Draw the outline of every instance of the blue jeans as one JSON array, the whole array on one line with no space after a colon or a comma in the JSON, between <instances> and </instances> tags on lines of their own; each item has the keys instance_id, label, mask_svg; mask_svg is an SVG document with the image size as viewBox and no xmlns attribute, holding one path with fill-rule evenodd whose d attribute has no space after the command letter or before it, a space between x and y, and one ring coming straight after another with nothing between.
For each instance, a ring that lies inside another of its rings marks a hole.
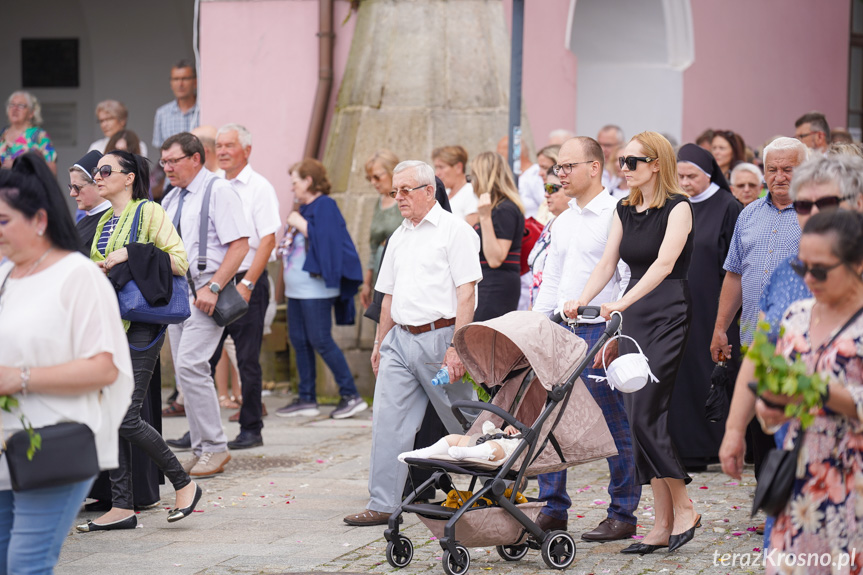
<instances>
[{"instance_id":1,"label":"blue jeans","mask_svg":"<svg viewBox=\"0 0 863 575\"><path fill-rule=\"evenodd\" d=\"M58 560L62 545L82 503L91 487L95 477L84 481L62 486L15 493L10 490L0 491L0 575L51 575Z\"/></svg>"},{"instance_id":2,"label":"blue jeans","mask_svg":"<svg viewBox=\"0 0 863 575\"><path fill-rule=\"evenodd\" d=\"M342 352L332 337L332 311L335 298L317 299L298 299L288 298L288 325L289 339L296 355L297 368L300 380L298 387L299 397L302 402L316 403L316 373L315 350L319 354L332 372L342 397L353 397L358 395L352 374Z\"/></svg>"}]
</instances>

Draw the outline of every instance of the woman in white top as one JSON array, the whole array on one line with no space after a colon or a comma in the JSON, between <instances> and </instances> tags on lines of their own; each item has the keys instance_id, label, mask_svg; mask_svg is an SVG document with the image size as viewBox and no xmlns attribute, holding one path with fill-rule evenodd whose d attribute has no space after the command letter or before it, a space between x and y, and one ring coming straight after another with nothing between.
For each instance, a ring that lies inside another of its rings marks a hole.
<instances>
[{"instance_id":1,"label":"woman in white top","mask_svg":"<svg viewBox=\"0 0 863 575\"><path fill-rule=\"evenodd\" d=\"M462 146L456 145L436 148L432 154L435 175L440 178L446 188L452 213L467 221L472 226L478 222L477 205L478 199L474 192L472 184L466 180L465 169L468 162L468 153Z\"/></svg>"},{"instance_id":2,"label":"woman in white top","mask_svg":"<svg viewBox=\"0 0 863 575\"><path fill-rule=\"evenodd\" d=\"M37 153L28 152L17 160L12 170L0 170L0 255L9 259L0 268L0 395L13 395L20 405L10 413L2 412L3 433L6 437L22 429L22 413L36 429L61 422L86 423L94 433L101 469L117 467L118 427L131 399L132 367L114 290L99 268L77 251L79 240L62 193L45 162ZM13 493L5 455L0 461L0 573L52 573L63 541L94 478L55 487Z\"/></svg>"}]
</instances>

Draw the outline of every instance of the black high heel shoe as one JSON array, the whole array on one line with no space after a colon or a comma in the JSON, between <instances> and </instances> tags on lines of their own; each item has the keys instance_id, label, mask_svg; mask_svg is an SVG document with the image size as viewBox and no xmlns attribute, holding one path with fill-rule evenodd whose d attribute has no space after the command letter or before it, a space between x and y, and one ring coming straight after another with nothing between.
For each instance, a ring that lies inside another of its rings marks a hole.
<instances>
[{"instance_id":1,"label":"black high heel shoe","mask_svg":"<svg viewBox=\"0 0 863 575\"><path fill-rule=\"evenodd\" d=\"M137 525L137 518L136 514L131 516L111 523L103 524L99 524L89 521L85 524L76 526L77 531L86 533L87 532L116 530L127 529L134 529Z\"/></svg>"},{"instance_id":2,"label":"black high heel shoe","mask_svg":"<svg viewBox=\"0 0 863 575\"><path fill-rule=\"evenodd\" d=\"M625 554L636 554L643 555L650 554L659 549L668 547L668 545L655 545L639 543L635 543L620 551L620 553Z\"/></svg>"},{"instance_id":3,"label":"black high heel shoe","mask_svg":"<svg viewBox=\"0 0 863 575\"><path fill-rule=\"evenodd\" d=\"M699 514L696 518L694 525L683 533L677 535L673 534L669 536L669 543L668 548L670 553L674 551L690 541L694 538L695 530L696 528L701 527L701 515Z\"/></svg>"},{"instance_id":4,"label":"black high heel shoe","mask_svg":"<svg viewBox=\"0 0 863 575\"><path fill-rule=\"evenodd\" d=\"M190 515L194 510L202 496L202 490L200 486L196 484L195 496L191 505L182 509L176 508L169 512L167 520L169 522L176 522Z\"/></svg>"}]
</instances>

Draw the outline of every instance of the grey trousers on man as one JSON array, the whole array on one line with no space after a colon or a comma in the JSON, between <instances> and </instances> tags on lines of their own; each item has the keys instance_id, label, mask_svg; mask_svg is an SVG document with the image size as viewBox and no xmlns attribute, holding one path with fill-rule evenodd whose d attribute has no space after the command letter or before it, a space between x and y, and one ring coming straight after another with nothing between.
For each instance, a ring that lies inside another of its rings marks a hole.
<instances>
[{"instance_id":1,"label":"grey trousers on man","mask_svg":"<svg viewBox=\"0 0 863 575\"><path fill-rule=\"evenodd\" d=\"M215 389L209 361L220 341L224 328L220 326L209 316L194 306L194 301L190 297L191 315L184 323L172 325L168 328L177 386L184 396L184 404L191 437L192 449L196 456L200 456L202 452L223 452L227 450L227 439L222 426L217 393Z\"/></svg>"},{"instance_id":2,"label":"grey trousers on man","mask_svg":"<svg viewBox=\"0 0 863 575\"><path fill-rule=\"evenodd\" d=\"M421 425L428 402L431 402L449 433L461 434L465 432L451 410L452 402L461 399L477 399L471 384L463 383L434 386L431 382L440 367L454 332L453 326L414 335L399 326L394 326L382 342L380 350L381 356L374 397L373 440L370 460L369 497L368 509L391 514L401 503L403 490L408 473L408 466L396 460L399 454L413 449L415 436Z\"/></svg>"}]
</instances>

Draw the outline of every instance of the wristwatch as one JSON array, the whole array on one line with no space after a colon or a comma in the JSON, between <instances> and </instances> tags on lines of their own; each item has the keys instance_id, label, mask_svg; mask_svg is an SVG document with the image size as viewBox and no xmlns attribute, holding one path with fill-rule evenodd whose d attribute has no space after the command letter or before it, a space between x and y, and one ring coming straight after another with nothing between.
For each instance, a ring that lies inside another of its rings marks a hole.
<instances>
[{"instance_id":1,"label":"wristwatch","mask_svg":"<svg viewBox=\"0 0 863 575\"><path fill-rule=\"evenodd\" d=\"M243 285L250 291L254 291L255 284L249 280L244 278L239 282Z\"/></svg>"},{"instance_id":2,"label":"wristwatch","mask_svg":"<svg viewBox=\"0 0 863 575\"><path fill-rule=\"evenodd\" d=\"M220 292L222 288L221 287L218 283L214 282L209 282L208 286L211 292L218 295Z\"/></svg>"}]
</instances>

